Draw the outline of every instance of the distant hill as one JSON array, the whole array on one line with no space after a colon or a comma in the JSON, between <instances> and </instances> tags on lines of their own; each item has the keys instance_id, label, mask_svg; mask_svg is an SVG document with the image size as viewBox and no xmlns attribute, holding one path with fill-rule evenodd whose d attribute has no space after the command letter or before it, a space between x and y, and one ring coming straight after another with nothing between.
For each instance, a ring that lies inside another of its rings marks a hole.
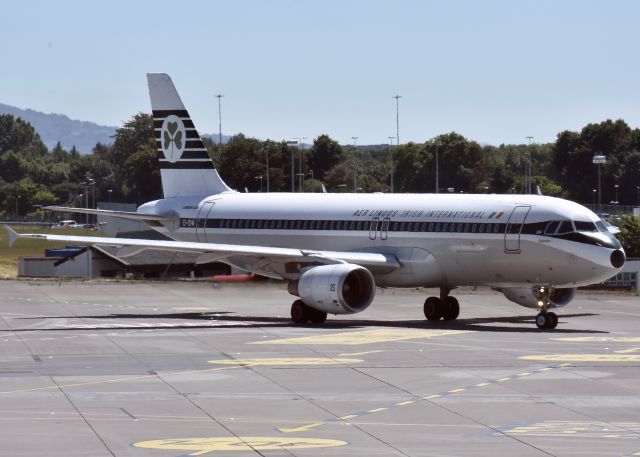
<instances>
[{"instance_id":1,"label":"distant hill","mask_svg":"<svg viewBox=\"0 0 640 457\"><path fill-rule=\"evenodd\" d=\"M69 150L74 144L81 154L89 154L97 142L112 144L114 135L117 127L104 126L88 121L73 120L62 114L48 114L28 109L23 109L0 103L0 115L9 114L29 122L36 130L49 150L53 149L59 140L64 149ZM218 142L219 134L202 134L209 137L214 143ZM222 142L227 143L232 137L222 134Z\"/></svg>"},{"instance_id":2,"label":"distant hill","mask_svg":"<svg viewBox=\"0 0 640 457\"><path fill-rule=\"evenodd\" d=\"M63 114L48 114L28 109L22 109L0 103L0 114L9 114L22 119L30 123L40 135L45 145L51 150L59 140L64 149L68 150L75 145L79 152L85 154L90 152L98 141L110 145L113 141L112 137L117 127L104 126L85 121L73 120Z\"/></svg>"}]
</instances>

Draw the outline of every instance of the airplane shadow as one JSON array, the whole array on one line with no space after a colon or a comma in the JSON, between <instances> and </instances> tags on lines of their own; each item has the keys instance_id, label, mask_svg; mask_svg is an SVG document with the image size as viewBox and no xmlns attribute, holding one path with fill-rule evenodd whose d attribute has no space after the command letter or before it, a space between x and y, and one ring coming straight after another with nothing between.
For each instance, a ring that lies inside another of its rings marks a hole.
<instances>
[{"instance_id":1,"label":"airplane shadow","mask_svg":"<svg viewBox=\"0 0 640 457\"><path fill-rule=\"evenodd\" d=\"M91 324L82 323L75 326L71 325L59 328L25 329L14 329L0 330L0 332L13 331L99 330L136 329L217 328L253 328L272 327L343 329L357 329L383 327L416 329L458 330L484 332L518 333L583 334L607 334L607 331L588 329L568 329L561 326L568 318L583 317L596 317L600 315L594 313L564 314L559 316L560 322L556 329L542 330L535 327L535 315L458 319L454 321L429 321L425 320L391 321L363 319L343 319L334 320L330 318L323 324L295 324L288 318L256 316L239 316L232 312L215 312L207 313L191 312L148 314L134 313L122 313L103 315L46 316L18 318L20 320L49 319L92 319L97 321L119 319L127 320L146 319L186 320L191 321L186 325L175 324L170 326L151 323L142 327L136 324L129 325L114 323L112 327L101 323L99 327L89 328Z\"/></svg>"}]
</instances>

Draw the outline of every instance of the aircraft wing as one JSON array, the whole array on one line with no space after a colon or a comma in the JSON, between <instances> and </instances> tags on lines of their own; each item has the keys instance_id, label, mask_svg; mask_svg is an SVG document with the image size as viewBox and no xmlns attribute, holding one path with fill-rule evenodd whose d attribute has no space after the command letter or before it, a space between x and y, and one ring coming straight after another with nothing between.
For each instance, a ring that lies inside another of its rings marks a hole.
<instances>
[{"instance_id":1,"label":"aircraft wing","mask_svg":"<svg viewBox=\"0 0 640 457\"><path fill-rule=\"evenodd\" d=\"M118 211L83 208L77 208L57 206L47 206L42 209L57 212L71 213L95 215L99 215L146 222L147 221L154 221L156 222L169 220L173 217L167 216L143 214L135 212Z\"/></svg>"},{"instance_id":2,"label":"aircraft wing","mask_svg":"<svg viewBox=\"0 0 640 457\"><path fill-rule=\"evenodd\" d=\"M152 240L122 238L62 235L30 233L17 233L11 227L4 225L9 234L9 243L10 247L18 238L40 239L50 241L61 241L75 243L129 247L143 249L156 249L172 251L187 251L216 254L218 260L234 256L246 256L277 261L283 259L288 259L306 262L316 262L330 264L346 262L366 266L382 266L396 268L401 266L395 256L377 253L359 252L344 252L261 246L240 245L176 241Z\"/></svg>"}]
</instances>

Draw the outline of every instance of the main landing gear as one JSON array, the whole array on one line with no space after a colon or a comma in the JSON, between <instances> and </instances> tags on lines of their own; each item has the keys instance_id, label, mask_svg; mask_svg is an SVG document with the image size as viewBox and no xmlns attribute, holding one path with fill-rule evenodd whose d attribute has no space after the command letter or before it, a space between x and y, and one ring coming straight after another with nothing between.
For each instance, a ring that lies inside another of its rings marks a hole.
<instances>
[{"instance_id":1,"label":"main landing gear","mask_svg":"<svg viewBox=\"0 0 640 457\"><path fill-rule=\"evenodd\" d=\"M431 297L427 298L424 304L424 314L428 321L437 321L441 319L448 321L457 319L460 312L460 307L457 299L449 295L450 289L441 288L441 292L440 297Z\"/></svg>"},{"instance_id":2,"label":"main landing gear","mask_svg":"<svg viewBox=\"0 0 640 457\"><path fill-rule=\"evenodd\" d=\"M304 324L310 322L314 324L321 324L325 322L327 318L327 313L325 312L319 311L305 304L302 300L299 299L294 301L291 307L291 316L293 321L298 324Z\"/></svg>"},{"instance_id":3,"label":"main landing gear","mask_svg":"<svg viewBox=\"0 0 640 457\"><path fill-rule=\"evenodd\" d=\"M555 329L558 324L558 316L553 312L548 312L547 310L550 304L550 287L541 286L535 289L538 301L538 306L540 307L540 311L537 315L535 320L536 326L540 329Z\"/></svg>"}]
</instances>

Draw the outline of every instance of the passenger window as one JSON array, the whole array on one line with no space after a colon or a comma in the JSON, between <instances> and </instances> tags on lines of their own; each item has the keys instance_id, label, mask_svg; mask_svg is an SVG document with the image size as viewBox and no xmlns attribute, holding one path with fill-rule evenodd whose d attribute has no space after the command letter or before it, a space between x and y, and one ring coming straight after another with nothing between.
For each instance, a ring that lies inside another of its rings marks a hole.
<instances>
[{"instance_id":1,"label":"passenger window","mask_svg":"<svg viewBox=\"0 0 640 457\"><path fill-rule=\"evenodd\" d=\"M442 232L448 232L448 222L447 224L446 222L442 224Z\"/></svg>"},{"instance_id":2,"label":"passenger window","mask_svg":"<svg viewBox=\"0 0 640 457\"><path fill-rule=\"evenodd\" d=\"M408 223L407 224L407 228L406 226L407 231L412 231L413 229L413 224L414 223L410 222Z\"/></svg>"},{"instance_id":3,"label":"passenger window","mask_svg":"<svg viewBox=\"0 0 640 457\"><path fill-rule=\"evenodd\" d=\"M471 223L471 229L472 233L476 233L477 229L477 224L473 223L472 225Z\"/></svg>"},{"instance_id":4,"label":"passenger window","mask_svg":"<svg viewBox=\"0 0 640 457\"><path fill-rule=\"evenodd\" d=\"M484 224L480 224L478 229L479 233L484 233Z\"/></svg>"},{"instance_id":5,"label":"passenger window","mask_svg":"<svg viewBox=\"0 0 640 457\"><path fill-rule=\"evenodd\" d=\"M430 222L428 226L428 230L429 232L433 232L434 230L434 223L432 222Z\"/></svg>"},{"instance_id":6,"label":"passenger window","mask_svg":"<svg viewBox=\"0 0 640 457\"><path fill-rule=\"evenodd\" d=\"M463 231L463 225L464 224L460 223L457 225L457 229L456 231L460 233Z\"/></svg>"},{"instance_id":7,"label":"passenger window","mask_svg":"<svg viewBox=\"0 0 640 457\"><path fill-rule=\"evenodd\" d=\"M436 223L435 232L440 232L441 230L441 223Z\"/></svg>"},{"instance_id":8,"label":"passenger window","mask_svg":"<svg viewBox=\"0 0 640 457\"><path fill-rule=\"evenodd\" d=\"M469 225L468 223L464 225L464 232L467 233L469 232Z\"/></svg>"}]
</instances>

